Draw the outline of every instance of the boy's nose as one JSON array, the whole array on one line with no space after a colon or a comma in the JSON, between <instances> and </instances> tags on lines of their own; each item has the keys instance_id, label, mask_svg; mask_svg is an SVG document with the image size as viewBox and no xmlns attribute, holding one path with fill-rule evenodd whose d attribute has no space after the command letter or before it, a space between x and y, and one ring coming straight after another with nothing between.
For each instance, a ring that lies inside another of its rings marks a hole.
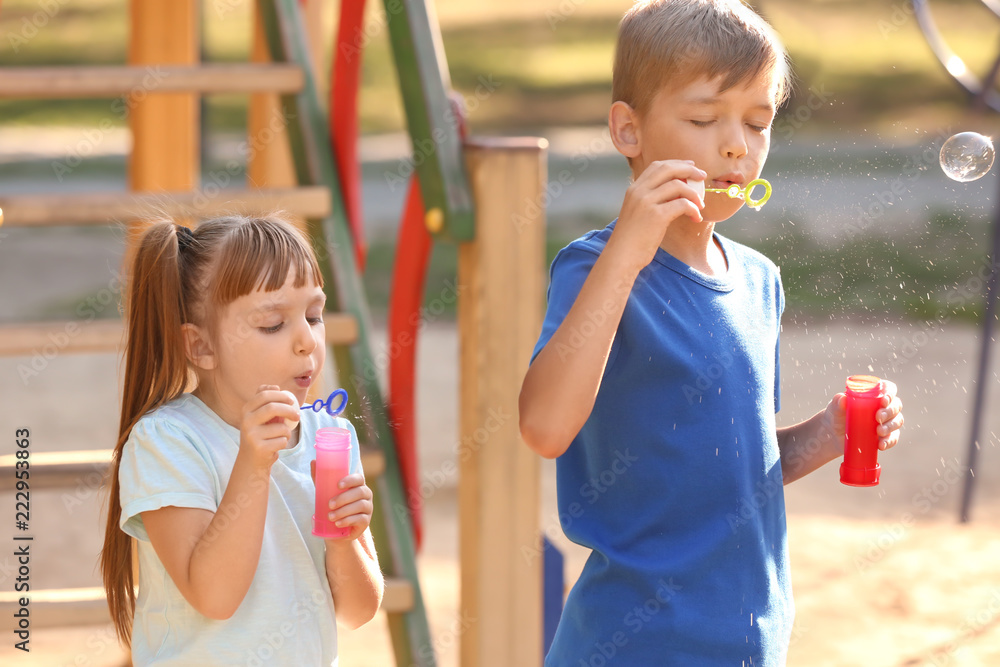
<instances>
[{"instance_id":1,"label":"boy's nose","mask_svg":"<svg viewBox=\"0 0 1000 667\"><path fill-rule=\"evenodd\" d=\"M733 128L728 130L722 140L721 151L722 155L727 158L738 158L742 157L748 153L748 147L746 139L741 129Z\"/></svg>"}]
</instances>

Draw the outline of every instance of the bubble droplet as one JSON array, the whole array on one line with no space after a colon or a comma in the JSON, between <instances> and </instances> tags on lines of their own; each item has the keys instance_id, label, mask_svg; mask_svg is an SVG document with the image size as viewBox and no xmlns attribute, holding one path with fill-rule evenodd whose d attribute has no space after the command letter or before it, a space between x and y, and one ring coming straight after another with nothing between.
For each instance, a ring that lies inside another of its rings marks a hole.
<instances>
[{"instance_id":1,"label":"bubble droplet","mask_svg":"<svg viewBox=\"0 0 1000 667\"><path fill-rule=\"evenodd\" d=\"M961 182L968 182L976 180L984 176L993 165L995 154L994 146L990 138L975 132L963 132L954 135L943 143L940 154L940 164L945 174L951 179Z\"/></svg>"}]
</instances>

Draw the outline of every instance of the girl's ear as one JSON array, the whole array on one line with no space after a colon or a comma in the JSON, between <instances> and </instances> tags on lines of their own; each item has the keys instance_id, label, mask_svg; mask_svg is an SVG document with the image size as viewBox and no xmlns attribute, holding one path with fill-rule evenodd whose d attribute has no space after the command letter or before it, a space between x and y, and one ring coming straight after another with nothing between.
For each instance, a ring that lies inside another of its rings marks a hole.
<instances>
[{"instance_id":1,"label":"girl's ear","mask_svg":"<svg viewBox=\"0 0 1000 667\"><path fill-rule=\"evenodd\" d=\"M612 141L618 151L625 157L630 159L638 157L641 152L641 147L637 115L634 109L622 100L613 102L609 112L609 128Z\"/></svg>"},{"instance_id":2,"label":"girl's ear","mask_svg":"<svg viewBox=\"0 0 1000 667\"><path fill-rule=\"evenodd\" d=\"M214 370L217 365L217 359L207 333L203 328L191 323L186 323L181 326L185 355L190 362L196 367L203 370Z\"/></svg>"}]
</instances>

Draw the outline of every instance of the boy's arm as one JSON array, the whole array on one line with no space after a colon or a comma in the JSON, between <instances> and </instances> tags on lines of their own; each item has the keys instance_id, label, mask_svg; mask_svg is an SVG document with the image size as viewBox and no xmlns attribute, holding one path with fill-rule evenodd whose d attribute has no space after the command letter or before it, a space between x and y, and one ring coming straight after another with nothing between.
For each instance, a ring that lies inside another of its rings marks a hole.
<instances>
[{"instance_id":1,"label":"boy's arm","mask_svg":"<svg viewBox=\"0 0 1000 667\"><path fill-rule=\"evenodd\" d=\"M702 201L684 179L705 179L705 173L687 161L668 160L652 163L627 190L617 224L604 250L596 261L566 317L529 367L519 397L519 424L522 437L532 450L547 458L556 458L566 450L591 413L616 331L636 277L652 259L670 223L683 214L700 221Z\"/></svg>"},{"instance_id":2,"label":"boy's arm","mask_svg":"<svg viewBox=\"0 0 1000 667\"><path fill-rule=\"evenodd\" d=\"M843 455L846 407L846 394L838 393L832 399L826 409L817 413L810 418L796 425L776 429L777 440L780 453L783 479L784 484L788 484L808 474L827 463ZM876 416L878 421L879 449L886 450L896 445L899 438L899 429L903 426L902 403L896 394L897 388L893 381L883 380L885 390L882 405Z\"/></svg>"}]
</instances>

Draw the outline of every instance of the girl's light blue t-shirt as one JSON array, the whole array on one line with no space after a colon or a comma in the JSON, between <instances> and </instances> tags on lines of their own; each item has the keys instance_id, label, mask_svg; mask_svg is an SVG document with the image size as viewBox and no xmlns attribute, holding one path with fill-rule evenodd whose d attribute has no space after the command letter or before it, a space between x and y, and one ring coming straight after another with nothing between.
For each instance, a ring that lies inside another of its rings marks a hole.
<instances>
[{"instance_id":1,"label":"girl's light blue t-shirt","mask_svg":"<svg viewBox=\"0 0 1000 667\"><path fill-rule=\"evenodd\" d=\"M778 667L784 664L793 618L781 469L774 418L779 405L778 336L784 298L777 268L761 254L716 234L729 265L723 278L702 274L660 249L631 287L591 415L565 453L556 460L559 518L567 537L593 551L571 591L545 664L549 667L581 667L601 665L712 667ZM614 228L613 224L569 244L552 263L547 312L535 355L547 344L568 313ZM607 314L598 306L554 353L571 356Z\"/></svg>"},{"instance_id":2,"label":"girl's light blue t-shirt","mask_svg":"<svg viewBox=\"0 0 1000 667\"><path fill-rule=\"evenodd\" d=\"M318 427L338 427L350 430L352 451L351 472L361 472L360 452L356 433L349 421L309 410L302 410L299 441L294 447L281 451L271 470L263 540L257 570L248 592L232 618L217 621L201 615L181 595L152 548L140 513L170 506L218 510L238 452L239 430L223 421L196 396L185 394L140 419L123 449L119 473L122 530L138 540L139 586L132 637L132 655L135 665L289 665L337 665L337 635L334 606L325 567L325 540L311 535L316 493L310 472L310 461L315 460L314 439Z\"/></svg>"}]
</instances>

